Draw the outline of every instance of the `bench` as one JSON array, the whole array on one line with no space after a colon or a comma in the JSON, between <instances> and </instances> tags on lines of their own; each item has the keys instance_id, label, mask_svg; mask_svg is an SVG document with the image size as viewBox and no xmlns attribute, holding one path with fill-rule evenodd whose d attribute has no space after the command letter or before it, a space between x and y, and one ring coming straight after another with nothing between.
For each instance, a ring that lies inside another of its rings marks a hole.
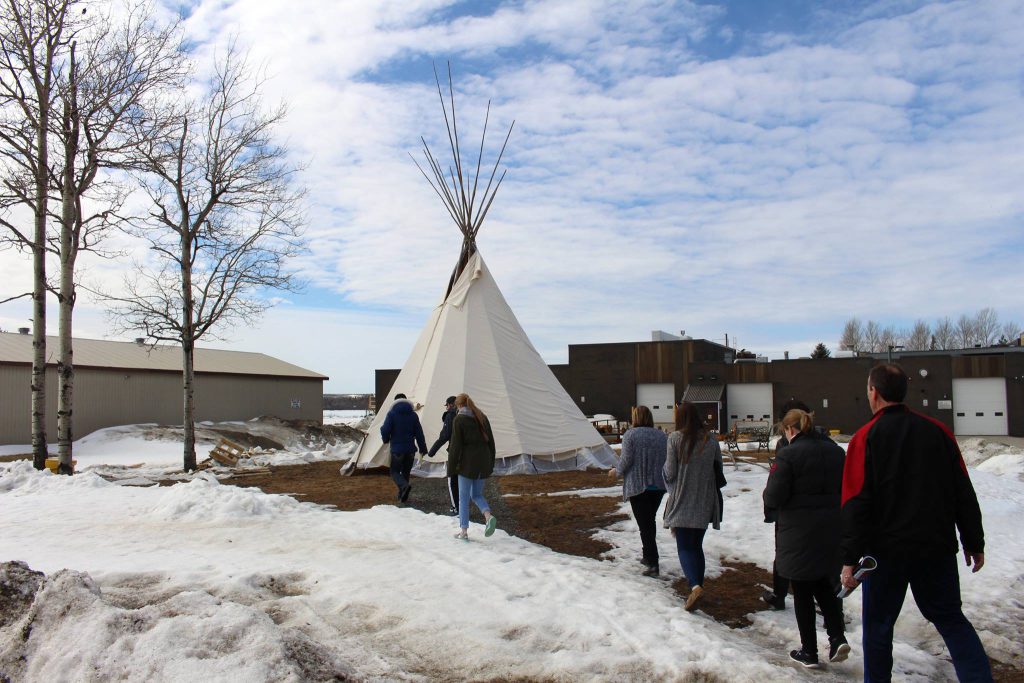
<instances>
[{"instance_id":1,"label":"bench","mask_svg":"<svg viewBox=\"0 0 1024 683\"><path fill-rule=\"evenodd\" d=\"M729 452L739 451L739 443L757 443L758 451L770 449L771 426L764 422L747 422L737 421L725 435L726 446Z\"/></svg>"}]
</instances>

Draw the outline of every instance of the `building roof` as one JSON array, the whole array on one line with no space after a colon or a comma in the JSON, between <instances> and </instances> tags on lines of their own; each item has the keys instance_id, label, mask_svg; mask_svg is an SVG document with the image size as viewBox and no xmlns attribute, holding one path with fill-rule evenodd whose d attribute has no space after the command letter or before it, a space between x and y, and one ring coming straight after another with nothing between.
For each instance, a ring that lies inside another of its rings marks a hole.
<instances>
[{"instance_id":1,"label":"building roof","mask_svg":"<svg viewBox=\"0 0 1024 683\"><path fill-rule=\"evenodd\" d=\"M180 346L167 344L153 346L129 342L74 338L74 364L76 368L102 368L181 372L182 351ZM194 365L196 373L214 373L305 378L327 380L326 376L260 353L200 348L195 348ZM32 336L18 333L0 333L0 364L31 364L33 355ZM47 364L57 364L58 337L47 336Z\"/></svg>"},{"instance_id":2,"label":"building roof","mask_svg":"<svg viewBox=\"0 0 1024 683\"><path fill-rule=\"evenodd\" d=\"M711 403L721 401L724 388L724 384L689 384L684 393L683 400L693 403Z\"/></svg>"}]
</instances>

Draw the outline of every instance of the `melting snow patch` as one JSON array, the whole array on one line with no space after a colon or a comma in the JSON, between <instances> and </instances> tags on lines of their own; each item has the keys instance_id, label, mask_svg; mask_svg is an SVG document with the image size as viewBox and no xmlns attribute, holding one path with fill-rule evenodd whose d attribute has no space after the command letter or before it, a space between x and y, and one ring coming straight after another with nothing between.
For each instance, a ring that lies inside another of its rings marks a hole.
<instances>
[{"instance_id":1,"label":"melting snow patch","mask_svg":"<svg viewBox=\"0 0 1024 683\"><path fill-rule=\"evenodd\" d=\"M222 486L212 474L200 471L190 482L176 484L168 488L150 512L154 518L176 522L231 522L246 518L270 516L296 509L303 504L285 495L265 494L258 489Z\"/></svg>"},{"instance_id":2,"label":"melting snow patch","mask_svg":"<svg viewBox=\"0 0 1024 683\"><path fill-rule=\"evenodd\" d=\"M9 565L1 565L0 577L21 573L25 589L34 595L34 601L15 621L0 629L0 669L12 680L113 680L130 681L177 680L228 681L275 681L337 680L351 677L352 671L331 648L294 627L280 626L260 608L218 597L202 589L184 589L128 609L108 601L88 574L63 569L45 580L22 565L8 570Z\"/></svg>"}]
</instances>

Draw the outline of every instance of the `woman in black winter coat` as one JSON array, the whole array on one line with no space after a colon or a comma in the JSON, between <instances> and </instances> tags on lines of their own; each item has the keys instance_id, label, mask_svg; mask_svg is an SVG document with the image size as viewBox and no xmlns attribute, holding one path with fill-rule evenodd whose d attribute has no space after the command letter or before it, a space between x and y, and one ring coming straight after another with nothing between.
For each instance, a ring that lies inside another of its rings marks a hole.
<instances>
[{"instance_id":1,"label":"woman in black winter coat","mask_svg":"<svg viewBox=\"0 0 1024 683\"><path fill-rule=\"evenodd\" d=\"M485 517L485 536L491 536L495 531L497 520L492 514L483 493L485 481L492 474L496 455L494 437L489 420L466 393L461 393L455 399L457 413L452 423L452 431L448 456L448 474L458 476L460 533L456 534L456 538L466 541L468 536L470 501L476 504Z\"/></svg>"},{"instance_id":2,"label":"woman in black winter coat","mask_svg":"<svg viewBox=\"0 0 1024 683\"><path fill-rule=\"evenodd\" d=\"M801 649L790 652L791 658L808 667L818 667L814 601L818 603L823 615L830 645L829 660L833 662L845 660L851 651L845 636L841 599L835 596L838 590L837 579L841 566L839 552L841 491L845 453L833 440L815 430L811 414L795 408L786 413L779 426L790 443L777 457L763 494L764 506L777 510L777 571L791 581L796 619L801 639Z\"/></svg>"}]
</instances>

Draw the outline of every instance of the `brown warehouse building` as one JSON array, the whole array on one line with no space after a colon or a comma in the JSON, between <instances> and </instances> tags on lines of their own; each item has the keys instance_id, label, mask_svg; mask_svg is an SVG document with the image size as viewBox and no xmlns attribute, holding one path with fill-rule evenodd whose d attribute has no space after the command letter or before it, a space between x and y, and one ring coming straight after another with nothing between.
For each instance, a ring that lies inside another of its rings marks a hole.
<instances>
[{"instance_id":1,"label":"brown warehouse building","mask_svg":"<svg viewBox=\"0 0 1024 683\"><path fill-rule=\"evenodd\" d=\"M182 352L179 346L83 339L74 339L75 374L74 415L75 439L107 426L148 423L175 425L182 424ZM237 421L263 416L321 421L324 376L263 354L198 348L195 353L197 421ZM0 444L30 444L30 388L33 338L27 334L0 333ZM47 433L55 439L58 383L56 373L57 337L47 337Z\"/></svg>"},{"instance_id":2,"label":"brown warehouse building","mask_svg":"<svg viewBox=\"0 0 1024 683\"><path fill-rule=\"evenodd\" d=\"M720 431L728 429L738 420L773 421L779 419L778 408L789 398L798 398L813 408L819 425L850 434L871 418L864 390L869 369L888 357L886 353L823 359L738 359L736 350L709 340L680 338L662 341L569 345L569 363L549 366L585 415L608 414L627 420L631 406L642 404L651 408L659 425L672 423L672 406L684 398L700 405L710 425ZM1024 347L1015 346L915 352L895 351L891 358L905 368L911 379L907 402L913 409L942 421L959 435L999 435L1024 436ZM381 405L398 375L399 370L376 370L376 404Z\"/></svg>"}]
</instances>

